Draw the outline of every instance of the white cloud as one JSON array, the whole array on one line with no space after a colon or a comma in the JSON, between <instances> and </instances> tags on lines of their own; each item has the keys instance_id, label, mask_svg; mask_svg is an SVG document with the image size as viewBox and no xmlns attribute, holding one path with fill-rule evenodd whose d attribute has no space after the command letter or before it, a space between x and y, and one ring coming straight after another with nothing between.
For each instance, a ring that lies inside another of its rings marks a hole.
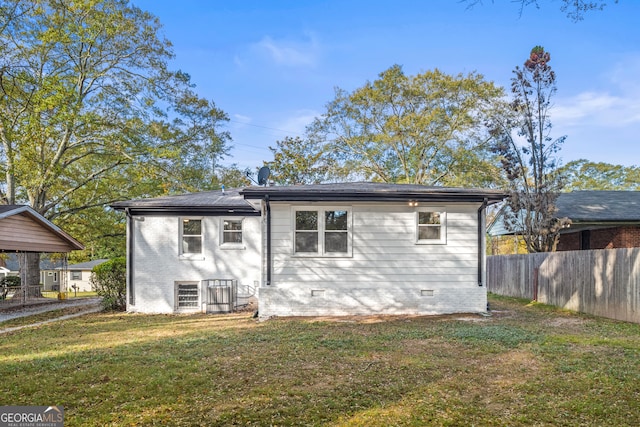
<instances>
[{"instance_id":1,"label":"white cloud","mask_svg":"<svg viewBox=\"0 0 640 427\"><path fill-rule=\"evenodd\" d=\"M251 117L239 114L237 114L237 113L233 115L233 120L239 122L245 123L246 124L251 123L252 119Z\"/></svg>"},{"instance_id":2,"label":"white cloud","mask_svg":"<svg viewBox=\"0 0 640 427\"><path fill-rule=\"evenodd\" d=\"M251 49L267 56L272 61L278 65L300 67L314 67L317 63L319 59L321 51L321 46L317 39L311 34L305 34L306 38L302 40L276 40L269 36L265 36L258 42L253 45Z\"/></svg>"},{"instance_id":3,"label":"white cloud","mask_svg":"<svg viewBox=\"0 0 640 427\"><path fill-rule=\"evenodd\" d=\"M290 116L286 118L276 125L277 128L285 130L291 133L295 136L304 136L305 128L312 123L315 118L321 115L318 111L306 109L296 111Z\"/></svg>"},{"instance_id":4,"label":"white cloud","mask_svg":"<svg viewBox=\"0 0 640 427\"><path fill-rule=\"evenodd\" d=\"M640 105L634 107L634 100L627 99L604 92L599 93L595 92L585 92L575 96L557 101L552 110L552 122L562 122L566 125L578 125L588 121L591 125L596 124L604 126L611 126L616 127L633 121L633 110L638 108Z\"/></svg>"},{"instance_id":5,"label":"white cloud","mask_svg":"<svg viewBox=\"0 0 640 427\"><path fill-rule=\"evenodd\" d=\"M619 62L614 65L608 75L609 81L618 88L621 92L630 94L631 95L640 95L640 80L637 78L640 73L640 56L630 56Z\"/></svg>"},{"instance_id":6,"label":"white cloud","mask_svg":"<svg viewBox=\"0 0 640 427\"><path fill-rule=\"evenodd\" d=\"M606 90L589 90L568 98L558 99L552 111L552 120L554 124L563 124L563 126L596 126L610 128L622 128L640 125L640 82L637 77L640 73L640 58L632 57L614 64L605 75L606 80L604 83Z\"/></svg>"}]
</instances>

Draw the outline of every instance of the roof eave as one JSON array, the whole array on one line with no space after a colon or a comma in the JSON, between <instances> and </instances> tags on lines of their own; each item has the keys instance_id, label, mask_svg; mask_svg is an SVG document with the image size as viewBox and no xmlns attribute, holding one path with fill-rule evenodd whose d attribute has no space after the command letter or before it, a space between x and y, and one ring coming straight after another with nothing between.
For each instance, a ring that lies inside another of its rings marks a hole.
<instances>
[{"instance_id":1,"label":"roof eave","mask_svg":"<svg viewBox=\"0 0 640 427\"><path fill-rule=\"evenodd\" d=\"M298 201L341 202L346 201L379 202L414 201L423 202L472 202L492 204L502 201L508 195L500 193L493 193L457 192L453 193L437 192L322 192L313 192L302 193L298 191L261 191L251 190L240 193L247 199L263 199L268 195L270 201Z\"/></svg>"},{"instance_id":2,"label":"roof eave","mask_svg":"<svg viewBox=\"0 0 640 427\"><path fill-rule=\"evenodd\" d=\"M0 217L0 219L24 213L43 226L51 230L55 234L59 236L62 240L66 241L70 248L70 250L84 250L84 245L60 228L47 219L35 210L29 206L24 205L3 213Z\"/></svg>"},{"instance_id":3,"label":"roof eave","mask_svg":"<svg viewBox=\"0 0 640 427\"><path fill-rule=\"evenodd\" d=\"M261 212L245 207L217 207L205 206L201 207L197 206L173 207L164 207L160 206L150 207L130 206L132 207L122 207L115 210L127 211L132 215L138 215L142 216L146 215L150 216L169 215L204 215L227 216L237 215L238 216L259 216Z\"/></svg>"}]
</instances>

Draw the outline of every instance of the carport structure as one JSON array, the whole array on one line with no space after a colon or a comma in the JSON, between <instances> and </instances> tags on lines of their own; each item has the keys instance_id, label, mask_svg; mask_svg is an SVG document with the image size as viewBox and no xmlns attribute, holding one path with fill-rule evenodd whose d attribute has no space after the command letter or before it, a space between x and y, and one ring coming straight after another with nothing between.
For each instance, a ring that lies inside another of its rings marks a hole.
<instances>
[{"instance_id":1,"label":"carport structure","mask_svg":"<svg viewBox=\"0 0 640 427\"><path fill-rule=\"evenodd\" d=\"M28 253L67 253L73 250L80 250L85 249L83 245L63 230L49 221L29 206L21 205L0 205L0 252L13 252L19 254L21 269L20 273L21 281L21 300L23 304L30 295L34 296L39 295L39 288L33 292L29 292L29 286L27 282L28 272L26 257Z\"/></svg>"}]
</instances>

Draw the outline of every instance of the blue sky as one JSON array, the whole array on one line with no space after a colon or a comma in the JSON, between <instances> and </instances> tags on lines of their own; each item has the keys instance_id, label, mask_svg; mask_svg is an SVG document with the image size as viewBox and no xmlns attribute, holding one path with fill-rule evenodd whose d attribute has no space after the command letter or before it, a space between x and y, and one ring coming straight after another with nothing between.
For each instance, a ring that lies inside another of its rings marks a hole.
<instances>
[{"instance_id":1,"label":"blue sky","mask_svg":"<svg viewBox=\"0 0 640 427\"><path fill-rule=\"evenodd\" d=\"M400 64L406 74L412 75L436 68L451 74L478 72L491 81L508 89L514 66L523 64L533 46L542 44L551 54L551 64L557 75L557 92L551 119L554 126L553 136L568 135L560 155L564 163L581 158L628 166L640 164L640 1L624 0L587 15L583 21L573 22L561 12L559 0L542 0L542 8L528 7L520 17L518 4L508 0L485 0L484 4L468 8L468 4L457 0L396 0L392 1L360 0L226 0L133 0L134 4L156 15L163 24L163 35L173 43L176 57L171 66L190 74L199 94L214 101L232 119L226 126L234 139L231 154L222 163L254 168L273 157L267 148L287 136L302 136L306 125L323 112L326 104L333 99L335 86L350 91L363 85L394 64Z\"/></svg>"}]
</instances>

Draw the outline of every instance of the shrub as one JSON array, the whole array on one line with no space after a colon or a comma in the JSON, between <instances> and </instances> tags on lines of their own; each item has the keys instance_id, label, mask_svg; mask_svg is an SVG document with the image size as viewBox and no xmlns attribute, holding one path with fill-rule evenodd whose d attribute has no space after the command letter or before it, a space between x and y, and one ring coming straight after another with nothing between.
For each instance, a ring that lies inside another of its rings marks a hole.
<instances>
[{"instance_id":1,"label":"shrub","mask_svg":"<svg viewBox=\"0 0 640 427\"><path fill-rule=\"evenodd\" d=\"M21 278L18 276L6 276L0 279L0 287L17 287L21 286Z\"/></svg>"},{"instance_id":2,"label":"shrub","mask_svg":"<svg viewBox=\"0 0 640 427\"><path fill-rule=\"evenodd\" d=\"M91 282L98 295L102 297L102 302L105 309L124 311L126 308L126 261L125 257L118 257L103 263L93 268L92 273Z\"/></svg>"}]
</instances>

